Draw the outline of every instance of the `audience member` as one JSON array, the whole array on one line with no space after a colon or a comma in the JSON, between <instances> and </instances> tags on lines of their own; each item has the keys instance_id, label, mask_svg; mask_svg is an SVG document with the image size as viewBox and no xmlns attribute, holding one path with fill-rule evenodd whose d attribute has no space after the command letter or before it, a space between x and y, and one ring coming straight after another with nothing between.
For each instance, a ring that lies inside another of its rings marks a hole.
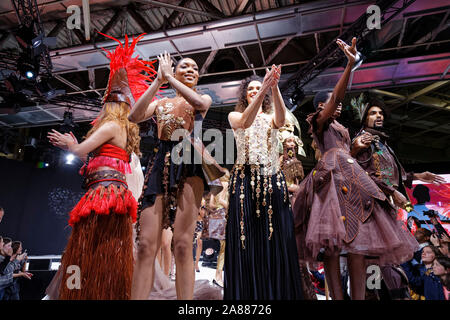
<instances>
[{"instance_id":1,"label":"audience member","mask_svg":"<svg viewBox=\"0 0 450 320\"><path fill-rule=\"evenodd\" d=\"M433 269L433 273L440 278L443 287L444 295L446 300L450 300L450 258L445 256L439 256L434 260Z\"/></svg>"},{"instance_id":2,"label":"audience member","mask_svg":"<svg viewBox=\"0 0 450 320\"><path fill-rule=\"evenodd\" d=\"M443 287L439 277L436 276L433 272L433 265L436 257L440 255L440 253L433 245L430 245L423 247L422 252L421 263L417 264L413 264L414 259L402 264L403 269L408 278L411 290L411 297L415 300L445 300Z\"/></svg>"}]
</instances>

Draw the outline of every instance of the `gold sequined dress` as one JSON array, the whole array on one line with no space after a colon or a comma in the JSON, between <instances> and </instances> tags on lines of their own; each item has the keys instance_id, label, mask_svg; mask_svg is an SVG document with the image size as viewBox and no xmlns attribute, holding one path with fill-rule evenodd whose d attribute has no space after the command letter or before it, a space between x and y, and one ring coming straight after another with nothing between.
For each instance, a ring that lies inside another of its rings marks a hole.
<instances>
[{"instance_id":1,"label":"gold sequined dress","mask_svg":"<svg viewBox=\"0 0 450 320\"><path fill-rule=\"evenodd\" d=\"M284 176L280 169L277 150L278 138L271 126L271 120L266 114L258 114L250 127L244 130L234 130L237 147L237 160L231 173L229 191L229 204L226 231L226 245L224 273L224 300L271 300L275 299L286 300L303 299L293 225L293 218L289 200L289 195Z\"/></svg>"},{"instance_id":2,"label":"gold sequined dress","mask_svg":"<svg viewBox=\"0 0 450 320\"><path fill-rule=\"evenodd\" d=\"M188 136L200 129L203 118L202 114L198 112L182 97L177 96L173 98L165 98L160 100L155 111L157 123L158 135L158 144L154 151L154 155L149 161L144 184L144 189L139 202L138 216L146 208L154 205L157 195L162 194L164 201L163 228L172 227L175 220L176 206L176 201L178 196L182 191L186 178L196 176L202 179L205 191L210 189L201 164L201 158L194 157L194 150L191 146L182 148L181 140L184 136L183 133ZM194 121L197 127L194 130Z\"/></svg>"}]
</instances>

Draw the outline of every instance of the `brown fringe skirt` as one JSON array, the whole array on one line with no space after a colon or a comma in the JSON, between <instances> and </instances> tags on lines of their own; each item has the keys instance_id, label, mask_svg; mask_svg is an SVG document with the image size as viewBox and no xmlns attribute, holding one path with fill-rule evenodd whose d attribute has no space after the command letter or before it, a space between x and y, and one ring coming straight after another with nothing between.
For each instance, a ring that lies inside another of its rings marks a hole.
<instances>
[{"instance_id":1,"label":"brown fringe skirt","mask_svg":"<svg viewBox=\"0 0 450 320\"><path fill-rule=\"evenodd\" d=\"M63 274L59 292L59 299L64 300L130 300L133 266L132 229L132 217L127 214L117 214L112 212L107 215L92 214L82 218L75 224L61 261ZM80 289L76 288L77 272L67 268L71 266L79 266L79 276Z\"/></svg>"}]
</instances>

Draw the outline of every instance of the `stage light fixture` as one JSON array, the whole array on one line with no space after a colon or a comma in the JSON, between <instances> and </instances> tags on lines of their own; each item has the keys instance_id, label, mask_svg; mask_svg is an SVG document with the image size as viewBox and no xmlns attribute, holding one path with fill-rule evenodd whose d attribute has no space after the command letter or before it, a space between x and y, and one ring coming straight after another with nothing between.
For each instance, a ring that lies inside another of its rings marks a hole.
<instances>
[{"instance_id":1,"label":"stage light fixture","mask_svg":"<svg viewBox=\"0 0 450 320\"><path fill-rule=\"evenodd\" d=\"M17 69L23 77L29 80L34 80L38 76L40 67L39 58L30 56L31 55L24 52L23 52L19 58L17 64Z\"/></svg>"},{"instance_id":2,"label":"stage light fixture","mask_svg":"<svg viewBox=\"0 0 450 320\"><path fill-rule=\"evenodd\" d=\"M60 129L61 132L64 133L68 133L74 130L74 129L77 125L75 123L73 119L73 113L70 111L65 111L63 117L63 124L61 124Z\"/></svg>"},{"instance_id":3,"label":"stage light fixture","mask_svg":"<svg viewBox=\"0 0 450 320\"><path fill-rule=\"evenodd\" d=\"M75 156L73 154L70 154L66 155L66 164L72 165L70 164L72 164L74 159L75 159Z\"/></svg>"}]
</instances>

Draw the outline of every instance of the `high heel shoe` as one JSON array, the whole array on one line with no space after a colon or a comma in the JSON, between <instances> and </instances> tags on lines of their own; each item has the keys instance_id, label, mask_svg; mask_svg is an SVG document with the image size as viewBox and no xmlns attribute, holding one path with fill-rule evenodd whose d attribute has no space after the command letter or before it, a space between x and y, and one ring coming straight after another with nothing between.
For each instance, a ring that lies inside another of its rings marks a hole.
<instances>
[{"instance_id":1,"label":"high heel shoe","mask_svg":"<svg viewBox=\"0 0 450 320\"><path fill-rule=\"evenodd\" d=\"M223 286L218 283L214 278L213 280L213 284L214 284L223 289Z\"/></svg>"}]
</instances>

